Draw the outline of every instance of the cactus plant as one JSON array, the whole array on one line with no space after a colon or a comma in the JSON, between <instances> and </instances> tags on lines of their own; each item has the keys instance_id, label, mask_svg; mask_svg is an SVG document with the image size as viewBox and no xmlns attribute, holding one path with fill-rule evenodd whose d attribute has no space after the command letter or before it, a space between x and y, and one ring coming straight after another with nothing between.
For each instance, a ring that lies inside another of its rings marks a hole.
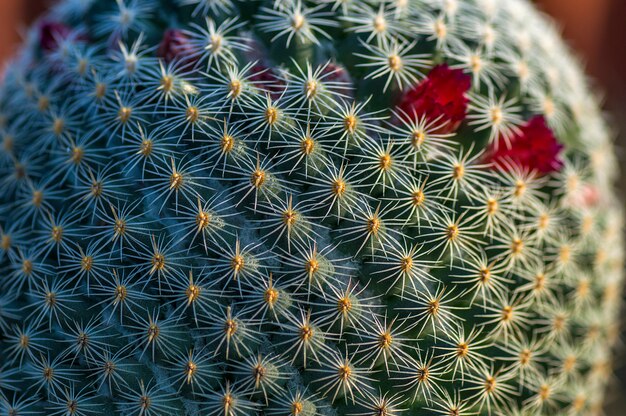
<instances>
[{"instance_id":1,"label":"cactus plant","mask_svg":"<svg viewBox=\"0 0 626 416\"><path fill-rule=\"evenodd\" d=\"M0 406L2 415L386 415L588 415L600 413L617 333L622 281L622 216L612 188L617 172L610 134L592 89L551 23L522 0L240 0L61 0L29 33L25 47L6 70L0 94L0 353Z\"/></svg>"}]
</instances>

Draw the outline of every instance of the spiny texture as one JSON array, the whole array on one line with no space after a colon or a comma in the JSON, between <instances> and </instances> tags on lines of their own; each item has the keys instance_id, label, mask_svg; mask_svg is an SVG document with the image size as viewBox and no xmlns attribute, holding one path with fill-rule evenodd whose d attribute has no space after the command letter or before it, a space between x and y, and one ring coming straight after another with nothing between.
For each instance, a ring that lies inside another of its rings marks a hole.
<instances>
[{"instance_id":1,"label":"spiny texture","mask_svg":"<svg viewBox=\"0 0 626 416\"><path fill-rule=\"evenodd\" d=\"M185 0L64 0L31 31L24 50L6 72L0 96L2 148L0 152L0 407L2 415L281 415L304 416L327 415L590 415L599 413L611 367L611 346L616 342L622 267L621 214L611 187L617 170L609 133L583 75L549 23L522 0L289 0L279 1Z\"/></svg>"}]
</instances>

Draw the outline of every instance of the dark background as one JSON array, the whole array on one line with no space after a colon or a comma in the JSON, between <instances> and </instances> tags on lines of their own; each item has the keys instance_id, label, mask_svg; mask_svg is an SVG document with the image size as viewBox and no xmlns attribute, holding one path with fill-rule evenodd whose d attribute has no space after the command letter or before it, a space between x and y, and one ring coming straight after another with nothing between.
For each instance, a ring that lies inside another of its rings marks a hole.
<instances>
[{"instance_id":1,"label":"dark background","mask_svg":"<svg viewBox=\"0 0 626 416\"><path fill-rule=\"evenodd\" d=\"M582 58L590 75L595 81L595 87L604 92L607 115L616 132L616 139L623 172L626 173L626 94L626 0L536 0L540 9L553 16L563 30L564 37ZM50 0L0 0L0 66L14 53L27 26L43 11ZM622 347L616 359L615 378L611 386L607 408L607 416L626 416L626 350ZM626 195L626 186L622 180L620 186Z\"/></svg>"}]
</instances>

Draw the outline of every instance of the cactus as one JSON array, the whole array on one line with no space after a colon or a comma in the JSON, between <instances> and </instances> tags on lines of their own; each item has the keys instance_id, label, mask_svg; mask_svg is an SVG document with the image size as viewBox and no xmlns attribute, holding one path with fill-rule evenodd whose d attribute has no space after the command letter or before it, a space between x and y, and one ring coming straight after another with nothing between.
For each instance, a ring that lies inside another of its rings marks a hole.
<instances>
[{"instance_id":1,"label":"cactus","mask_svg":"<svg viewBox=\"0 0 626 416\"><path fill-rule=\"evenodd\" d=\"M0 339L0 413L8 415L295 415L599 415L617 336L622 280L622 216L613 189L617 169L609 130L587 81L552 25L523 0L265 0L61 0L29 33L25 47L6 70L0 94Z\"/></svg>"}]
</instances>

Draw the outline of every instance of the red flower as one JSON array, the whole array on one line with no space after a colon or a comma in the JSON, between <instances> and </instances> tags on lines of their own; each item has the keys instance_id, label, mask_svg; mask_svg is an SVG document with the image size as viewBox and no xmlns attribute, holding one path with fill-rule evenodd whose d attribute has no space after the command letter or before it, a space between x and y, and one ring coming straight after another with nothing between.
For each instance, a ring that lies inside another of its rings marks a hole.
<instances>
[{"instance_id":1,"label":"red flower","mask_svg":"<svg viewBox=\"0 0 626 416\"><path fill-rule=\"evenodd\" d=\"M501 142L496 146L495 142L488 151L486 159L495 165L505 169L509 167L518 167L536 171L543 174L547 174L558 170L562 167L563 162L560 156L564 146L558 142L554 134L547 124L544 116L535 116L521 128L519 133L513 136L510 140L510 147Z\"/></svg>"},{"instance_id":2,"label":"red flower","mask_svg":"<svg viewBox=\"0 0 626 416\"><path fill-rule=\"evenodd\" d=\"M157 51L157 56L163 58L168 63L177 60L186 63L195 63L197 55L191 43L189 38L182 30L172 28L166 30Z\"/></svg>"},{"instance_id":3,"label":"red flower","mask_svg":"<svg viewBox=\"0 0 626 416\"><path fill-rule=\"evenodd\" d=\"M72 31L71 28L59 22L43 20L39 24L39 42L42 49L46 51L54 51L59 47L59 43L69 37Z\"/></svg>"},{"instance_id":4,"label":"red flower","mask_svg":"<svg viewBox=\"0 0 626 416\"><path fill-rule=\"evenodd\" d=\"M442 133L449 133L454 132L465 118L469 100L466 95L471 87L471 76L464 74L462 70L450 69L446 63L433 68L425 79L416 86L404 93L397 107L409 116L425 117L431 121L438 120L443 124Z\"/></svg>"},{"instance_id":5,"label":"red flower","mask_svg":"<svg viewBox=\"0 0 626 416\"><path fill-rule=\"evenodd\" d=\"M353 84L353 80L345 67L335 63L329 62L323 69L319 77L326 83L334 84L333 90L347 97L352 96Z\"/></svg>"},{"instance_id":6,"label":"red flower","mask_svg":"<svg viewBox=\"0 0 626 416\"><path fill-rule=\"evenodd\" d=\"M255 83L261 89L270 93L272 98L276 99L281 95L285 88L285 84L276 71L271 68L258 63L251 68L251 74L249 78L252 83Z\"/></svg>"},{"instance_id":7,"label":"red flower","mask_svg":"<svg viewBox=\"0 0 626 416\"><path fill-rule=\"evenodd\" d=\"M320 75L326 82L330 82L339 83L351 88L352 84L352 80L346 68L338 64L332 62L328 62L323 68Z\"/></svg>"}]
</instances>

